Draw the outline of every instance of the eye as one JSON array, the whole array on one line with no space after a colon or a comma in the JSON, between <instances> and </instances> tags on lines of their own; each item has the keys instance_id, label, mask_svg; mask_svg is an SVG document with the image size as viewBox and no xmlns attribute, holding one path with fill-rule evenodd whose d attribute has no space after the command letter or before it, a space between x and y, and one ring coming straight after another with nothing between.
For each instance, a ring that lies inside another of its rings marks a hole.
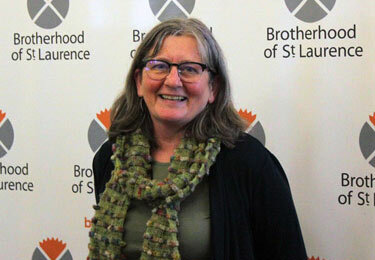
<instances>
[{"instance_id":1,"label":"eye","mask_svg":"<svg viewBox=\"0 0 375 260\"><path fill-rule=\"evenodd\" d=\"M146 67L151 70L162 71L168 71L169 69L169 65L166 63L162 61L154 61L152 60L147 63Z\"/></svg>"},{"instance_id":2,"label":"eye","mask_svg":"<svg viewBox=\"0 0 375 260\"><path fill-rule=\"evenodd\" d=\"M181 73L192 74L200 74L202 70L201 66L197 64L191 63L184 63L179 66L179 69Z\"/></svg>"}]
</instances>

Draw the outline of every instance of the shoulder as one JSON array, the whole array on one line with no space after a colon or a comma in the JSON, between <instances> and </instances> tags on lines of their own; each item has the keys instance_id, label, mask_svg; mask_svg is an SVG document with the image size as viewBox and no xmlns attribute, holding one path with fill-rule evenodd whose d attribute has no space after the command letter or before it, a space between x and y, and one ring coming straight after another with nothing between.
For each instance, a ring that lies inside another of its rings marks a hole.
<instances>
[{"instance_id":1,"label":"shoulder","mask_svg":"<svg viewBox=\"0 0 375 260\"><path fill-rule=\"evenodd\" d=\"M255 138L248 134L243 133L235 144L235 147L231 148L222 145L222 149L217 158L217 170L223 170L231 173L231 175L249 177L256 183L261 179L265 178L269 180L281 180L286 183L287 183L286 175L281 165L276 157Z\"/></svg>"},{"instance_id":2,"label":"shoulder","mask_svg":"<svg viewBox=\"0 0 375 260\"><path fill-rule=\"evenodd\" d=\"M219 159L223 160L237 164L246 165L247 167L256 168L260 167L270 155L270 153L257 139L246 133L242 133L236 142L234 148L229 148L223 145L222 144L222 148Z\"/></svg>"},{"instance_id":3,"label":"shoulder","mask_svg":"<svg viewBox=\"0 0 375 260\"><path fill-rule=\"evenodd\" d=\"M102 144L102 145L96 153L94 157L93 163L99 163L101 164L108 161L110 158L113 152L112 151L112 147L113 143L108 140L106 142Z\"/></svg>"}]
</instances>

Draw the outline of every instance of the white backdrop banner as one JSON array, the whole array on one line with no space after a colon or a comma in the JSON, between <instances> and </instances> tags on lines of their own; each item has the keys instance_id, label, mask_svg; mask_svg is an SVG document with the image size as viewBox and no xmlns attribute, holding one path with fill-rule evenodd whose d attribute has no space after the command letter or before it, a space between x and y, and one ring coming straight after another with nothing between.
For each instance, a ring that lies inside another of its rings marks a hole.
<instances>
[{"instance_id":1,"label":"white backdrop banner","mask_svg":"<svg viewBox=\"0 0 375 260\"><path fill-rule=\"evenodd\" d=\"M94 205L92 157L106 138L106 131L110 126L109 109L114 99L123 87L126 74L135 51L147 31L159 22L172 17L197 17L208 25L221 45L227 58L236 108L248 122L248 130L279 158L288 175L310 260L375 260L375 18L375 0L279 0L269 1L239 0L232 2L221 0L208 1L180 0L110 0L106 1L90 0L73 1L65 0L43 0L9 1L1 0L0 53L0 212L0 259L30 259L34 260L71 259L85 259L87 255L88 233Z\"/></svg>"}]
</instances>

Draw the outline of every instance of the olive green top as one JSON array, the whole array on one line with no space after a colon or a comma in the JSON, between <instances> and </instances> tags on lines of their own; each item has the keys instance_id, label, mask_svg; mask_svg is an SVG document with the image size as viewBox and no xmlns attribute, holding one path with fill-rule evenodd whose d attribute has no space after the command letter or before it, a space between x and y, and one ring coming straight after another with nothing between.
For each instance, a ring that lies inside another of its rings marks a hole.
<instances>
[{"instance_id":1,"label":"olive green top","mask_svg":"<svg viewBox=\"0 0 375 260\"><path fill-rule=\"evenodd\" d=\"M178 239L180 244L179 249L182 259L187 260L205 260L210 259L210 226L209 203L209 189L208 180L206 177L196 188L196 190L181 203L181 209L179 213L179 237ZM124 225L125 229L124 239L127 243L125 251L128 260L138 260L142 251L143 237L146 227L146 222L150 219L151 213L151 208L146 201L142 201L133 199L127 214L126 220ZM164 179L168 174L169 163L154 162L152 165L153 179Z\"/></svg>"}]
</instances>

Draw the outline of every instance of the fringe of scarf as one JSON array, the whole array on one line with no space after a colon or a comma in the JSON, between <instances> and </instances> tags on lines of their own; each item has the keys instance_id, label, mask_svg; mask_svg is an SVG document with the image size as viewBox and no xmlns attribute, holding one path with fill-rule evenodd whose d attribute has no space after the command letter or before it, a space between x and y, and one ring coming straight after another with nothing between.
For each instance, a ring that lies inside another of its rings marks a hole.
<instances>
[{"instance_id":1,"label":"fringe of scarf","mask_svg":"<svg viewBox=\"0 0 375 260\"><path fill-rule=\"evenodd\" d=\"M112 158L115 168L98 205L94 205L95 215L92 220L92 227L89 233L90 240L88 260L113 260L126 259L124 252L126 243L123 239L125 221L128 209L132 199L146 200L152 207L152 215L146 224L146 230L144 234L143 249L140 259L145 260L157 259L164 260L177 260L181 259L178 247L178 213L181 201L190 195L208 172L220 150L220 141L214 138L210 138L205 142L199 143L191 138L184 138L172 157L168 176L163 180L150 180L151 164L150 147L148 139L138 130L131 134L118 137L113 147L113 154Z\"/></svg>"}]
</instances>

